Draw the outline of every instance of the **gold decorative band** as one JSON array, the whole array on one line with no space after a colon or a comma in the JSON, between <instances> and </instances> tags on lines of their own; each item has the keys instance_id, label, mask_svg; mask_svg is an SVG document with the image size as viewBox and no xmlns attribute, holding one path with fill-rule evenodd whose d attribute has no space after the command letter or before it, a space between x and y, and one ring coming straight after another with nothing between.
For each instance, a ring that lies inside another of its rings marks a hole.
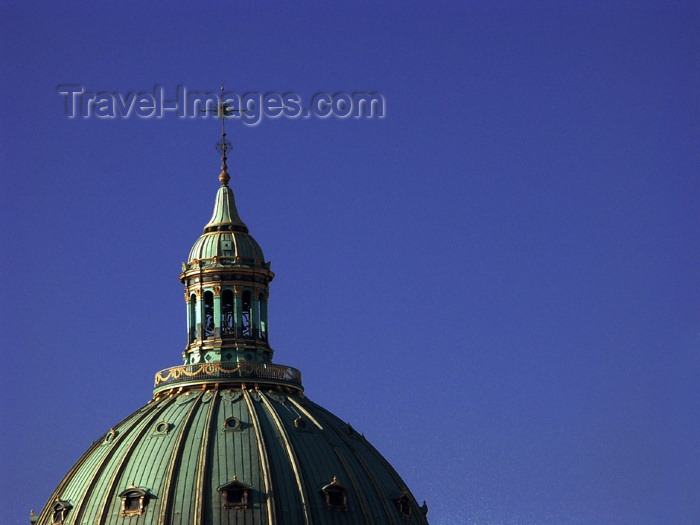
<instances>
[{"instance_id":1,"label":"gold decorative band","mask_svg":"<svg viewBox=\"0 0 700 525\"><path fill-rule=\"evenodd\" d=\"M282 383L301 389L301 374L299 370L291 367L266 363L250 362L243 362L234 367L220 363L206 363L185 365L169 368L156 373L154 388L158 390L168 386L184 383L198 383L228 381L246 381Z\"/></svg>"}]
</instances>

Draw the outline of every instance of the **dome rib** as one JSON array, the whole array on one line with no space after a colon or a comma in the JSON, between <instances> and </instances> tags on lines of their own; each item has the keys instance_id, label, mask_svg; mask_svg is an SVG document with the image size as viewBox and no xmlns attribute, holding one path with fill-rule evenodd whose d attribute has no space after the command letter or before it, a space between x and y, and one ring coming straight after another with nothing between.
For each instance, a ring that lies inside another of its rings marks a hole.
<instances>
[{"instance_id":1,"label":"dome rib","mask_svg":"<svg viewBox=\"0 0 700 525\"><path fill-rule=\"evenodd\" d=\"M203 398L206 393L212 393L212 396L209 400L210 405L208 409L203 427L198 465L197 481L195 493L196 494L194 520L193 525L200 525L204 518L203 513L203 479L206 472L208 454L206 452L209 446L209 440L212 433L211 431L212 415L215 408L218 402L218 389L214 389L213 393L208 391L200 396L201 403L205 402Z\"/></svg>"},{"instance_id":2,"label":"dome rib","mask_svg":"<svg viewBox=\"0 0 700 525\"><path fill-rule=\"evenodd\" d=\"M357 477L346 468L348 463L344 459L338 449L338 440L334 441L318 420L306 410L300 404L293 396L289 396L285 399L291 402L288 412L291 426L296 424L292 421L299 416L308 417L315 427L312 433L304 432L292 433L292 440L294 448L302 462L308 474L308 490L313 492L314 503L310 508L313 515L313 523L323 523L337 515L337 511L329 510L322 501L323 496L319 492L322 486L327 485L335 476L348 479L353 489L350 493L353 495L348 503L349 507L349 514L343 513L338 514L344 516L362 514L364 524L374 523L362 502L363 496L359 494L356 486ZM318 454L318 450L328 450L327 456ZM355 501L359 502L359 511L355 509ZM348 518L337 517L342 523Z\"/></svg>"},{"instance_id":3,"label":"dome rib","mask_svg":"<svg viewBox=\"0 0 700 525\"><path fill-rule=\"evenodd\" d=\"M270 461L271 473L276 488L274 496L275 500L276 513L281 523L285 525L290 524L298 525L305 522L305 516L300 504L299 492L296 477L276 426L268 410L263 407L253 407L257 412L261 427L261 435L265 442ZM261 402L254 398L260 393L256 390L256 394L249 392L252 402L257 404Z\"/></svg>"},{"instance_id":4,"label":"dome rib","mask_svg":"<svg viewBox=\"0 0 700 525\"><path fill-rule=\"evenodd\" d=\"M260 456L261 465L265 489L267 493L267 502L269 525L276 525L275 499L274 488L270 474L270 466L268 462L268 455L265 443L261 433L261 429L259 419L253 405L247 390L243 390L242 393L251 417Z\"/></svg>"},{"instance_id":5,"label":"dome rib","mask_svg":"<svg viewBox=\"0 0 700 525\"><path fill-rule=\"evenodd\" d=\"M376 498L370 498L374 501L379 501L384 512L383 516L377 518L382 520L381 523L391 523L402 524L397 519L395 510L390 508L386 499L386 493L382 489L377 482L377 473L373 472L367 463L362 457L358 451L358 447L353 446L352 440L342 431L337 426L334 421L330 421L331 418L337 420L338 418L323 408L306 400L308 402L314 405L314 407L319 413L319 418L323 420L327 426L347 447L351 451L353 456L360 466L365 476L369 481L376 493ZM367 441L362 438L366 445L373 449L373 447Z\"/></svg>"},{"instance_id":6,"label":"dome rib","mask_svg":"<svg viewBox=\"0 0 700 525\"><path fill-rule=\"evenodd\" d=\"M184 524L190 524L197 519L196 507L195 503L197 499L195 480L200 467L201 433L207 430L206 419L208 410L212 405L206 408L207 403L215 403L216 401L210 391L194 390L189 394L196 397L190 401L182 401L193 404L191 414L187 428L179 464L175 463L175 479L171 489L174 495L169 511L170 521L163 522L169 525Z\"/></svg>"},{"instance_id":7,"label":"dome rib","mask_svg":"<svg viewBox=\"0 0 700 525\"><path fill-rule=\"evenodd\" d=\"M399 523L389 508L385 499L385 495L377 483L374 475L370 471L368 466L358 453L353 450L353 453L360 464L365 474L369 479L376 493L377 498L380 502L383 508L388 523Z\"/></svg>"},{"instance_id":8,"label":"dome rib","mask_svg":"<svg viewBox=\"0 0 700 525\"><path fill-rule=\"evenodd\" d=\"M96 521L97 525L104 525L108 516L107 508L110 504L114 504L113 495L118 492L116 489L118 481L120 480L126 466L127 459L131 459L131 455L135 449L142 441L147 432L158 418L175 400L170 398L151 413L151 410L146 410L143 417L133 426L131 430L136 432L126 449L119 460L107 484L107 489L103 491L103 495L99 503ZM105 468L112 462L106 461L100 466ZM73 523L83 523L77 519L81 516L77 516ZM102 477L95 476L93 480L98 480ZM150 425L144 422L149 419L150 416ZM142 428L138 429L138 424L142 424ZM83 500L89 500L89 493L88 497ZM91 484L91 489L95 484Z\"/></svg>"},{"instance_id":9,"label":"dome rib","mask_svg":"<svg viewBox=\"0 0 700 525\"><path fill-rule=\"evenodd\" d=\"M261 392L261 400L271 415L276 425L278 432L281 437L296 479L297 486L301 500L301 504L304 518L304 524L310 525L308 499L304 486L304 480L298 459L293 447L291 446L289 436L281 422L279 415L267 398L265 394Z\"/></svg>"},{"instance_id":10,"label":"dome rib","mask_svg":"<svg viewBox=\"0 0 700 525\"><path fill-rule=\"evenodd\" d=\"M300 411L307 417L316 425L319 430L323 431L325 429L310 412L293 398L291 395L288 399L296 406L299 411Z\"/></svg>"},{"instance_id":11,"label":"dome rib","mask_svg":"<svg viewBox=\"0 0 700 525\"><path fill-rule=\"evenodd\" d=\"M160 405L154 405L147 410L142 408L130 415L113 428L119 428L119 434L115 437L115 441L110 444L104 455L95 461L95 467L82 469L81 476L88 477L92 480L88 483L84 494L80 494L80 498L77 504L73 510L75 517L73 523L81 523L80 520L85 512L89 512L89 509L85 510L84 503L90 500L90 497L97 487L102 479L104 473L113 459L121 444L126 441L134 429L145 420L151 416L152 409ZM104 438L102 438L95 443L94 449L104 445ZM79 488L82 484L79 479L76 479L76 484ZM125 428L120 428L125 424L129 425ZM74 481L72 475L70 481Z\"/></svg>"},{"instance_id":12,"label":"dome rib","mask_svg":"<svg viewBox=\"0 0 700 525\"><path fill-rule=\"evenodd\" d=\"M364 493L360 488L360 484L354 471L346 459L337 447L333 446L332 447L335 453L347 472L351 482L351 485L355 494L366 524L371 524L375 523L368 513L366 505L366 497Z\"/></svg>"},{"instance_id":13,"label":"dome rib","mask_svg":"<svg viewBox=\"0 0 700 525\"><path fill-rule=\"evenodd\" d=\"M184 417L176 438L166 472L165 480L165 484L162 491L161 502L159 513L159 523L170 523L171 521L173 499L175 483L173 483L173 473L177 462L181 463L186 440L182 438L188 435L193 421L193 416L199 406L201 396L197 396L197 399L193 400L189 409Z\"/></svg>"},{"instance_id":14,"label":"dome rib","mask_svg":"<svg viewBox=\"0 0 700 525\"><path fill-rule=\"evenodd\" d=\"M87 461L92 458L92 454L96 448L101 445L101 440L93 443L91 447L84 453L78 461L69 471L59 484L50 497L44 508L48 510L55 501L60 498L60 497L70 484L76 475ZM43 511L39 516L43 518ZM80 502L82 504L82 498Z\"/></svg>"}]
</instances>

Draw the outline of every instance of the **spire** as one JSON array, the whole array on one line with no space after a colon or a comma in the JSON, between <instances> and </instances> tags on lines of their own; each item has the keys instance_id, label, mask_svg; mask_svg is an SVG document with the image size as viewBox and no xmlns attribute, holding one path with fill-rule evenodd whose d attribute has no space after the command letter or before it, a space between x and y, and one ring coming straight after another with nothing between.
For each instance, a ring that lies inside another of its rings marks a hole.
<instances>
[{"instance_id":1,"label":"spire","mask_svg":"<svg viewBox=\"0 0 700 525\"><path fill-rule=\"evenodd\" d=\"M232 147L230 141L226 140L226 132L222 129L222 138L217 144L217 150L222 154L222 160L221 171L219 178L221 185L217 193L214 209L212 217L204 229L204 233L220 231L235 231L248 233L248 229L241 219L237 210L233 191L228 185L230 180L230 176L227 171L227 153ZM225 114L226 109L222 109L221 114Z\"/></svg>"},{"instance_id":2,"label":"spire","mask_svg":"<svg viewBox=\"0 0 700 525\"><path fill-rule=\"evenodd\" d=\"M222 148L222 159L221 172L219 176L219 180L223 186L228 186L228 182L230 181L230 177L227 171L227 162L226 149L225 145L228 144L230 145L230 142L226 141L226 133L222 131L222 138L221 142L224 146Z\"/></svg>"},{"instance_id":3,"label":"spire","mask_svg":"<svg viewBox=\"0 0 700 525\"><path fill-rule=\"evenodd\" d=\"M247 227L238 214L233 191L224 181L228 182L228 175L225 170L225 159L220 177L222 184L217 193L212 217L204 228L204 233L229 231L246 233L250 232Z\"/></svg>"},{"instance_id":4,"label":"spire","mask_svg":"<svg viewBox=\"0 0 700 525\"><path fill-rule=\"evenodd\" d=\"M204 229L204 233L220 231L235 231L248 233L248 229L240 218L236 206L233 192L228 186L231 177L228 173L227 158L227 152L232 149L232 143L226 138L225 125L225 120L237 111L225 101L224 88L222 83L220 100L216 110L203 109L202 112L211 113L215 111L217 116L222 122L221 140L217 143L216 148L221 155L222 161L219 177L221 187L217 193L214 210L212 217Z\"/></svg>"},{"instance_id":5,"label":"spire","mask_svg":"<svg viewBox=\"0 0 700 525\"><path fill-rule=\"evenodd\" d=\"M205 109L200 110L204 113L216 113L217 117L222 120L222 139L217 145L217 150L222 156L222 161L221 172L218 178L223 186L227 186L230 180L230 176L227 171L227 151L232 150L232 143L226 139L225 126L225 119L231 116L236 112L242 112L242 110L237 110L233 108L233 106L225 101L224 86L222 83L221 88L221 93L217 107L215 110Z\"/></svg>"}]
</instances>

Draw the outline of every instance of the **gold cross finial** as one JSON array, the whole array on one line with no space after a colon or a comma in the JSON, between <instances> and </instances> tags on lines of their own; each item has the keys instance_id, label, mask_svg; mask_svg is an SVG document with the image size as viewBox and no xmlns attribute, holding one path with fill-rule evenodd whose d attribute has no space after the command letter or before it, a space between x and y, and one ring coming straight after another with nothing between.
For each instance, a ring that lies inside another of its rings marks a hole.
<instances>
[{"instance_id":1,"label":"gold cross finial","mask_svg":"<svg viewBox=\"0 0 700 525\"><path fill-rule=\"evenodd\" d=\"M235 109L232 105L226 102L224 98L224 86L222 83L220 99L216 109L202 109L202 113L216 113L217 117L221 119L222 123L222 139L216 144L217 151L222 155L222 161L221 172L219 176L219 180L223 186L227 186L230 179L227 169L227 152L231 150L232 146L231 142L226 139L225 126L225 120L230 117L235 113L244 111Z\"/></svg>"}]
</instances>

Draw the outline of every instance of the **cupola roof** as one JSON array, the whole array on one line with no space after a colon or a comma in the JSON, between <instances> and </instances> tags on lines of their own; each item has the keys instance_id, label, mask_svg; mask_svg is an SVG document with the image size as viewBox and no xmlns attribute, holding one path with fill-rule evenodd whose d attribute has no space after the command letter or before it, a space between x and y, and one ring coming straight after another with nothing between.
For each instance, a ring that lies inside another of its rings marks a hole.
<instances>
[{"instance_id":1,"label":"cupola roof","mask_svg":"<svg viewBox=\"0 0 700 525\"><path fill-rule=\"evenodd\" d=\"M188 259L188 264L198 260L218 258L228 265L257 266L265 266L264 254L260 246L250 234L248 229L241 219L236 208L234 193L227 184L222 184L216 195L213 214L209 222L205 225L203 233L195 243L190 251Z\"/></svg>"},{"instance_id":2,"label":"cupola roof","mask_svg":"<svg viewBox=\"0 0 700 525\"><path fill-rule=\"evenodd\" d=\"M204 229L204 233L219 231L239 231L244 233L248 233L248 229L239 216L236 205L233 190L226 184L222 184L217 193L215 203L213 214L210 220L206 225Z\"/></svg>"},{"instance_id":3,"label":"cupola roof","mask_svg":"<svg viewBox=\"0 0 700 525\"><path fill-rule=\"evenodd\" d=\"M203 259L212 259L216 257L223 265L230 266L266 267L263 251L253 237L249 235L249 230L240 217L236 205L234 193L229 186L230 177L227 170L227 164L226 149L223 149L222 164L219 179L221 186L217 192L212 217L204 228L203 233L193 246L188 257L188 265ZM226 144L225 133L223 133L222 144Z\"/></svg>"}]
</instances>

